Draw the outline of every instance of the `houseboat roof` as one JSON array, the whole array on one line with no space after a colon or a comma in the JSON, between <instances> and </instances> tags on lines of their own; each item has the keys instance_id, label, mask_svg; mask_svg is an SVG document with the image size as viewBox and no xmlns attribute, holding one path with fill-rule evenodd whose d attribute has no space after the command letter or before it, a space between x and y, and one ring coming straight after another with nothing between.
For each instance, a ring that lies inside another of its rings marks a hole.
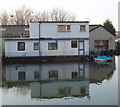
<instances>
[{"instance_id":1,"label":"houseboat roof","mask_svg":"<svg viewBox=\"0 0 120 107\"><path fill-rule=\"evenodd\" d=\"M36 21L34 22L30 22L33 23L89 23L89 21Z\"/></svg>"}]
</instances>

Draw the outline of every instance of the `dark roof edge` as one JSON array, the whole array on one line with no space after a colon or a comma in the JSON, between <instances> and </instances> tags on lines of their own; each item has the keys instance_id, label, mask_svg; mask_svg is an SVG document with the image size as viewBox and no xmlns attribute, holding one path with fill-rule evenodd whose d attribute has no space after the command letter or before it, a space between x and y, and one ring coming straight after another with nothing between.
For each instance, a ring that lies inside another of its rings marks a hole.
<instances>
[{"instance_id":1,"label":"dark roof edge","mask_svg":"<svg viewBox=\"0 0 120 107\"><path fill-rule=\"evenodd\" d=\"M99 25L103 26L100 24L89 24L89 26L101 26Z\"/></svg>"},{"instance_id":2,"label":"dark roof edge","mask_svg":"<svg viewBox=\"0 0 120 107\"><path fill-rule=\"evenodd\" d=\"M30 22L33 23L89 23L89 21L37 21L35 22Z\"/></svg>"},{"instance_id":3,"label":"dark roof edge","mask_svg":"<svg viewBox=\"0 0 120 107\"><path fill-rule=\"evenodd\" d=\"M89 31L90 32L100 27L101 26L102 28L102 25L88 25L91 26L97 26Z\"/></svg>"},{"instance_id":4,"label":"dark roof edge","mask_svg":"<svg viewBox=\"0 0 120 107\"><path fill-rule=\"evenodd\" d=\"M26 26L27 27L28 26L29 28L29 25L0 25L0 27L15 27L19 26L17 27L22 26Z\"/></svg>"}]
</instances>

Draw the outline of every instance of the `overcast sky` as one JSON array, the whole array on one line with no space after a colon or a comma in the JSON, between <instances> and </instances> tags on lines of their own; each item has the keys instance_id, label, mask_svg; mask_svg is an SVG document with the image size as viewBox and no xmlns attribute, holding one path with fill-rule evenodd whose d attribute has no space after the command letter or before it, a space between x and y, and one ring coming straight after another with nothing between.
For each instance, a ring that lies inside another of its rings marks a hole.
<instances>
[{"instance_id":1,"label":"overcast sky","mask_svg":"<svg viewBox=\"0 0 120 107\"><path fill-rule=\"evenodd\" d=\"M77 20L81 21L90 20L90 24L103 24L103 23L106 19L110 19L117 30L118 30L118 3L120 0L0 0L0 11L5 10L9 11L10 12L15 9L21 6L25 5L26 7L30 7L31 9L43 11L41 10L47 10L55 8L61 8L67 11L71 12L75 15L77 16Z\"/></svg>"}]
</instances>

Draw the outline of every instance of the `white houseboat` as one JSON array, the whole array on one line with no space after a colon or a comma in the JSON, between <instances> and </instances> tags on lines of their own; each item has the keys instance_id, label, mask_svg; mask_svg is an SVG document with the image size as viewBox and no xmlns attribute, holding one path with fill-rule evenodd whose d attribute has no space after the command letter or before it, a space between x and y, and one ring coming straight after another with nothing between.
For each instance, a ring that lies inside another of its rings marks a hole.
<instances>
[{"instance_id":1,"label":"white houseboat","mask_svg":"<svg viewBox=\"0 0 120 107\"><path fill-rule=\"evenodd\" d=\"M34 22L30 23L30 38L24 38L24 35L23 38L15 39L6 39L5 42L5 57L29 57L48 56L84 56L89 55L89 22L87 21L72 21L56 22L52 22L46 21L48 22Z\"/></svg>"}]
</instances>

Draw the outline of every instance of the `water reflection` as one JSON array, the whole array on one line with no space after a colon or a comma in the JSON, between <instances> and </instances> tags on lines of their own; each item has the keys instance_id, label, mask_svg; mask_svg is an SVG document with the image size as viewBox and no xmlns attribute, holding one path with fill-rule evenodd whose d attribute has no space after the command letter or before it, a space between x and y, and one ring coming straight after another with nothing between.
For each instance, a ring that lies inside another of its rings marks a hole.
<instances>
[{"instance_id":1,"label":"water reflection","mask_svg":"<svg viewBox=\"0 0 120 107\"><path fill-rule=\"evenodd\" d=\"M89 89L89 85L92 83L101 83L106 79L111 79L115 68L115 63L114 61L109 64L102 64L83 62L62 63L54 63L26 64L19 64L15 65L15 64L4 65L3 70L3 88L7 89L12 88L20 94L24 94L24 95L30 92L31 96L31 98L45 98L49 99L54 98L73 97L85 97L85 95L88 99L90 96Z\"/></svg>"}]
</instances>

